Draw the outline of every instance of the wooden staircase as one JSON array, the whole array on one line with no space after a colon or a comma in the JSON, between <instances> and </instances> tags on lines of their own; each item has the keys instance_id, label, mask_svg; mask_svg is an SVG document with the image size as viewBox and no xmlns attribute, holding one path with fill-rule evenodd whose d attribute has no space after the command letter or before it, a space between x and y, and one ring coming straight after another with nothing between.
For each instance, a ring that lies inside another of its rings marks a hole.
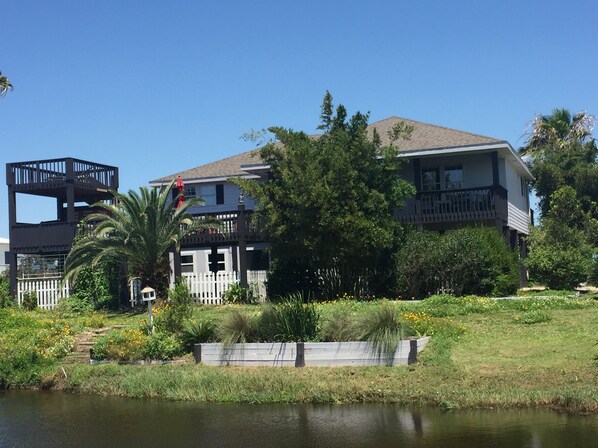
<instances>
[{"instance_id":1,"label":"wooden staircase","mask_svg":"<svg viewBox=\"0 0 598 448\"><path fill-rule=\"evenodd\" d=\"M79 333L76 338L75 345L72 352L65 357L64 364L90 364L90 349L92 349L95 343L95 339L111 330L127 327L124 325L113 325L111 326L105 327L98 329Z\"/></svg>"}]
</instances>

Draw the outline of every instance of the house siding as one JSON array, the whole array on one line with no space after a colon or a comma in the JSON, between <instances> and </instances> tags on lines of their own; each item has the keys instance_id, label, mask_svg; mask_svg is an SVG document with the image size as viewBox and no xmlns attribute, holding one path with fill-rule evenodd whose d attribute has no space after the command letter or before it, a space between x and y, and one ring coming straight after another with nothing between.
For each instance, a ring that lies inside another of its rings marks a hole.
<instances>
[{"instance_id":1,"label":"house siding","mask_svg":"<svg viewBox=\"0 0 598 448\"><path fill-rule=\"evenodd\" d=\"M505 166L508 195L508 221L507 225L511 228L525 234L529 233L530 222L529 213L529 195L527 187L522 195L521 188L521 176L517 173L512 165L508 163Z\"/></svg>"},{"instance_id":2,"label":"house siding","mask_svg":"<svg viewBox=\"0 0 598 448\"><path fill-rule=\"evenodd\" d=\"M227 212L237 210L240 192L241 192L240 188L236 185L226 181L221 182L203 183L186 183L186 186L195 186L199 185L206 186L210 185L215 187L218 183L223 185L223 195L224 202L221 204L207 206L207 205L191 207L189 211L192 214L211 214ZM251 198L245 195L244 202L246 209L251 210L255 208L255 201Z\"/></svg>"}]
</instances>

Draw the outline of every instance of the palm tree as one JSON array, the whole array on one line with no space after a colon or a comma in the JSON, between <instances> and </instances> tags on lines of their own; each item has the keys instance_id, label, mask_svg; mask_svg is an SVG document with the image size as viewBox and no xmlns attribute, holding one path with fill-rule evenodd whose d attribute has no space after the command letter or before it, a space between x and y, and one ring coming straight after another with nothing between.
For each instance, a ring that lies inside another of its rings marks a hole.
<instances>
[{"instance_id":1,"label":"palm tree","mask_svg":"<svg viewBox=\"0 0 598 448\"><path fill-rule=\"evenodd\" d=\"M190 207L204 203L200 197L185 201L181 206L175 208L170 196L174 181L167 186L160 189L150 189L141 186L139 193L131 190L126 194L113 192L117 205L100 202L95 205L106 212L93 214L86 218L83 228L91 228L88 232L83 231L75 241L65 263L66 278L75 279L83 268L105 262L117 262L126 263L130 277L139 277L145 286L150 286L156 289L158 297L163 297L167 289L170 272L169 253L174 246L179 251L182 238L199 229L216 227L216 221L194 219L188 212Z\"/></svg>"},{"instance_id":2,"label":"palm tree","mask_svg":"<svg viewBox=\"0 0 598 448\"><path fill-rule=\"evenodd\" d=\"M555 108L550 115L538 115L531 123L531 128L526 145L521 150L521 154L541 155L547 151L567 149L573 143L583 143L591 137L594 121L594 117L583 111L573 116L566 108Z\"/></svg>"},{"instance_id":3,"label":"palm tree","mask_svg":"<svg viewBox=\"0 0 598 448\"><path fill-rule=\"evenodd\" d=\"M5 95L9 90L13 90L13 86L12 85L6 76L3 76L1 70L0 72L0 97Z\"/></svg>"}]
</instances>

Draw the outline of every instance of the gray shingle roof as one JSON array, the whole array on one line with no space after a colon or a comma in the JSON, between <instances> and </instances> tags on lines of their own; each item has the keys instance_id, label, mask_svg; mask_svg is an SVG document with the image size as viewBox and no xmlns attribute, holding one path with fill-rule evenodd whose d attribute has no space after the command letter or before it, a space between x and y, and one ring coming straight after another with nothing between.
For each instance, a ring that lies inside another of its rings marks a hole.
<instances>
[{"instance_id":1,"label":"gray shingle roof","mask_svg":"<svg viewBox=\"0 0 598 448\"><path fill-rule=\"evenodd\" d=\"M384 145L389 143L388 131L400 120L415 127L410 140L401 140L395 143L401 151L424 150L461 147L497 143L505 141L458 130L397 117L391 117L368 125L368 132L376 128ZM248 173L240 168L246 165L259 165L261 161L257 150L253 150L203 165L178 173L173 174L151 181L151 183L160 183L167 182L180 176L184 179L200 179L205 178L238 176Z\"/></svg>"}]
</instances>

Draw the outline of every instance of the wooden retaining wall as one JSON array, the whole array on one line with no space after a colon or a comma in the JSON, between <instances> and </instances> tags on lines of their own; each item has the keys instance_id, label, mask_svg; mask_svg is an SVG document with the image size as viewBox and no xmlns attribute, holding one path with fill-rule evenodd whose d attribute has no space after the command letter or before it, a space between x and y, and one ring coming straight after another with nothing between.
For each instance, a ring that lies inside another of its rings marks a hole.
<instances>
[{"instance_id":1,"label":"wooden retaining wall","mask_svg":"<svg viewBox=\"0 0 598 448\"><path fill-rule=\"evenodd\" d=\"M228 347L221 343L194 344L194 356L197 363L219 366L268 366L272 367L283 366L307 367L318 366L326 367L343 366L378 366L385 365L392 366L412 364L416 362L418 352L422 350L430 338L425 338L405 340L401 341L393 357L378 356L376 351L369 342L334 342L258 343L234 344Z\"/></svg>"}]
</instances>

